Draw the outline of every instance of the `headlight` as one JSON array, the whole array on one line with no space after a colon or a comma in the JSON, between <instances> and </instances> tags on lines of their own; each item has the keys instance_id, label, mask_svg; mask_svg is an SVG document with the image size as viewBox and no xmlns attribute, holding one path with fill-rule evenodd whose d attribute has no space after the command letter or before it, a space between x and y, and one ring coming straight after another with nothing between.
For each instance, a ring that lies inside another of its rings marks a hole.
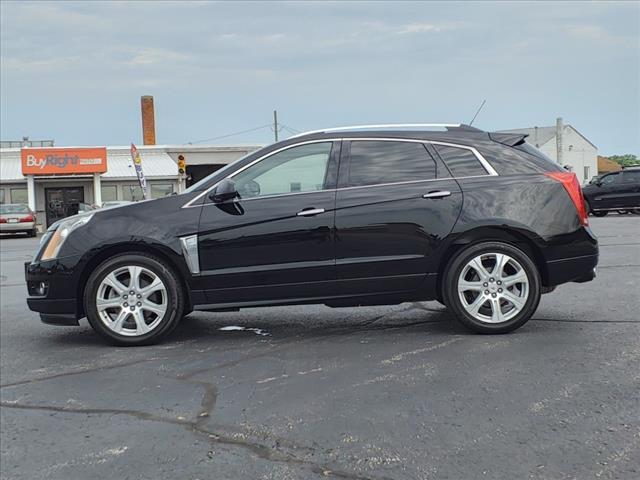
<instances>
[{"instance_id":1,"label":"headlight","mask_svg":"<svg viewBox=\"0 0 640 480\"><path fill-rule=\"evenodd\" d=\"M62 221L54 232L40 259L43 260L49 260L57 258L57 256L62 246L70 234L70 233L84 225L90 221L94 214L89 214L71 218L67 220Z\"/></svg>"}]
</instances>

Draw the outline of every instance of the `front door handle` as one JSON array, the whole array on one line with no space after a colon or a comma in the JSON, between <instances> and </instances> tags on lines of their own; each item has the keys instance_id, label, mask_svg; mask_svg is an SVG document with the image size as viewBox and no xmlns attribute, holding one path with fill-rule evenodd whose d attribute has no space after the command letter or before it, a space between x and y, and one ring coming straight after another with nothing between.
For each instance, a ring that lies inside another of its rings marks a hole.
<instances>
[{"instance_id":1,"label":"front door handle","mask_svg":"<svg viewBox=\"0 0 640 480\"><path fill-rule=\"evenodd\" d=\"M451 191L441 190L439 191L434 191L427 193L423 195L423 198L430 199L434 199L446 197L451 195Z\"/></svg>"},{"instance_id":2,"label":"front door handle","mask_svg":"<svg viewBox=\"0 0 640 480\"><path fill-rule=\"evenodd\" d=\"M304 209L297 213L297 216L314 216L325 212L325 209L321 208L311 208L307 209Z\"/></svg>"}]
</instances>

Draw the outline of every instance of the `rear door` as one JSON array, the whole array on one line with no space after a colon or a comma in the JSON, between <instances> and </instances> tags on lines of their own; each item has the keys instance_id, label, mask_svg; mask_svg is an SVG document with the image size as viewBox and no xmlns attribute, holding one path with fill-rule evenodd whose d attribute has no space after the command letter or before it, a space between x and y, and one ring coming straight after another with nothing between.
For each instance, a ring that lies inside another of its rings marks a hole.
<instances>
[{"instance_id":1,"label":"rear door","mask_svg":"<svg viewBox=\"0 0 640 480\"><path fill-rule=\"evenodd\" d=\"M343 142L343 154L341 158L335 217L336 239L336 269L340 294L355 295L418 290L427 275L436 271L433 253L453 228L462 205L462 195L457 183L443 166L438 166L424 144L418 141L355 139Z\"/></svg>"}]
</instances>

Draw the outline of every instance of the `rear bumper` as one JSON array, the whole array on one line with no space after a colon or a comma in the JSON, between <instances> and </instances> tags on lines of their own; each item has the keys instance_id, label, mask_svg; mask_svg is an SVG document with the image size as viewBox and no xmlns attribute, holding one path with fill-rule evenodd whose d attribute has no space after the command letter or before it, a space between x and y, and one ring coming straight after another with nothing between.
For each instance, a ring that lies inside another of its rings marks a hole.
<instances>
[{"instance_id":1,"label":"rear bumper","mask_svg":"<svg viewBox=\"0 0 640 480\"><path fill-rule=\"evenodd\" d=\"M594 254L570 258L556 260L547 262L547 266L548 286L553 286L569 282L574 282L581 283L590 281L594 279L596 275L596 268L599 256L598 254Z\"/></svg>"},{"instance_id":2,"label":"rear bumper","mask_svg":"<svg viewBox=\"0 0 640 480\"><path fill-rule=\"evenodd\" d=\"M0 223L0 233L6 233L23 232L32 231L35 227L35 222L20 222L18 223Z\"/></svg>"}]
</instances>

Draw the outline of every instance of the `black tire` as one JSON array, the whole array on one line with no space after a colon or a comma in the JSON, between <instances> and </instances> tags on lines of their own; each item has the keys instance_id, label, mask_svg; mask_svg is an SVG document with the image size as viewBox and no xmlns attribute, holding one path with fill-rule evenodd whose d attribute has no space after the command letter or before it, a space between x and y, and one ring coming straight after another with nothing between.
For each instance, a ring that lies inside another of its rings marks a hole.
<instances>
[{"instance_id":1,"label":"black tire","mask_svg":"<svg viewBox=\"0 0 640 480\"><path fill-rule=\"evenodd\" d=\"M594 211L590 212L596 217L603 217L607 215L608 213L608 211L604 210L606 211Z\"/></svg>"},{"instance_id":2,"label":"black tire","mask_svg":"<svg viewBox=\"0 0 640 480\"><path fill-rule=\"evenodd\" d=\"M37 235L37 231L35 228L33 229L32 230L28 232L28 236L31 237L36 237Z\"/></svg>"},{"instance_id":3,"label":"black tire","mask_svg":"<svg viewBox=\"0 0 640 480\"><path fill-rule=\"evenodd\" d=\"M640 215L640 208L634 208L636 209L632 209L631 208L630 213L636 215Z\"/></svg>"},{"instance_id":4,"label":"black tire","mask_svg":"<svg viewBox=\"0 0 640 480\"><path fill-rule=\"evenodd\" d=\"M628 210L617 210L617 213L621 215L624 215L630 213L630 211Z\"/></svg>"},{"instance_id":5,"label":"black tire","mask_svg":"<svg viewBox=\"0 0 640 480\"><path fill-rule=\"evenodd\" d=\"M536 311L541 297L541 284L540 275L534 262L526 253L512 245L502 242L492 241L474 244L462 250L451 261L444 272L443 288L444 300L446 305L463 325L476 332L484 334L500 334L514 331L526 323ZM512 318L501 323L489 323L478 319L465 310L458 293L458 279L467 264L477 255L496 253L507 254L520 264L526 273L529 281L529 289L528 296L521 310Z\"/></svg>"},{"instance_id":6,"label":"black tire","mask_svg":"<svg viewBox=\"0 0 640 480\"><path fill-rule=\"evenodd\" d=\"M157 343L177 326L183 316L184 306L184 293L174 271L160 258L144 253L120 254L105 261L96 268L88 279L84 295L84 305L88 320L93 329L110 343L123 346L133 346L148 345ZM124 266L138 266L143 267L159 277L166 287L168 309L155 328L145 334L137 336L128 336L119 334L107 327L99 317L96 304L98 289L106 276Z\"/></svg>"}]
</instances>

